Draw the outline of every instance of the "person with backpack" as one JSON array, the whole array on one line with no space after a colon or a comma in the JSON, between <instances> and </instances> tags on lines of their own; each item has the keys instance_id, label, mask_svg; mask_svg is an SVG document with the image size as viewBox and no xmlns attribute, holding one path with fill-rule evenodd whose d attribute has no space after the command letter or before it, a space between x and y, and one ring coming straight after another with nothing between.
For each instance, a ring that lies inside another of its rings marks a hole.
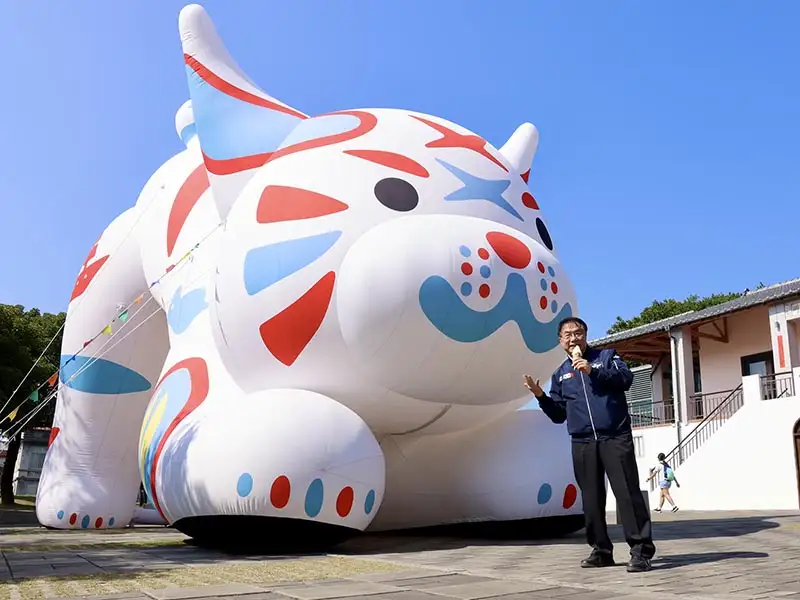
<instances>
[{"instance_id":1,"label":"person with backpack","mask_svg":"<svg viewBox=\"0 0 800 600\"><path fill-rule=\"evenodd\" d=\"M672 507L672 512L677 512L679 509L672 497L670 491L673 481L679 489L680 485L676 478L672 467L667 463L664 453L658 453L659 466L651 469L651 473L647 480L648 482L661 473L659 485L660 491L660 497L658 507L653 510L661 513L665 499L669 502Z\"/></svg>"}]
</instances>

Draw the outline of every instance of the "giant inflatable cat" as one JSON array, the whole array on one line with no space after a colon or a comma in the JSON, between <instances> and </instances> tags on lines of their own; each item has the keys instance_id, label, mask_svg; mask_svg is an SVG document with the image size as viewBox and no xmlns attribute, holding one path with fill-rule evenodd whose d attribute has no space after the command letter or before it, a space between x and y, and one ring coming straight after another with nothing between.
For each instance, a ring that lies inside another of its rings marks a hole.
<instances>
[{"instance_id":1,"label":"giant inflatable cat","mask_svg":"<svg viewBox=\"0 0 800 600\"><path fill-rule=\"evenodd\" d=\"M179 18L190 97L175 119L186 149L166 162L148 181L135 205L113 221L92 247L77 280L68 309L55 422L37 496L39 522L54 528L123 528L131 522L140 481L163 520L199 540L263 533L275 541L454 523L580 517L581 507L573 477L566 431L535 410L518 410L531 400L522 384L523 372L546 379L565 357L557 342L558 321L577 312L576 300L539 206L527 184L539 134L531 124L521 125L501 148L442 118L404 110L363 108L310 117L262 92L232 62L203 7L190 5Z\"/></svg>"}]
</instances>

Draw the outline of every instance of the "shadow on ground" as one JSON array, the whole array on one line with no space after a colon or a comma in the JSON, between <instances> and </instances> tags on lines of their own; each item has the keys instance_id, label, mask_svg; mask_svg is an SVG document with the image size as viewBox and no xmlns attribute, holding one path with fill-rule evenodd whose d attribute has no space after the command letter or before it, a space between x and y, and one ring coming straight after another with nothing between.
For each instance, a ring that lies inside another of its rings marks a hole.
<instances>
[{"instance_id":1,"label":"shadow on ground","mask_svg":"<svg viewBox=\"0 0 800 600\"><path fill-rule=\"evenodd\" d=\"M464 528L460 535L428 535L425 529L400 532L367 533L336 546L335 551L345 555L364 556L391 553L407 553L456 549L471 546L546 546L568 544L585 545L584 531L554 537L525 535L514 538L495 536L483 536L471 534L469 528ZM657 546L662 541L744 536L781 526L776 520L783 515L772 516L707 518L653 522L654 540ZM615 545L625 544L621 525L609 525L609 533ZM738 553L730 553L732 558Z\"/></svg>"},{"instance_id":2,"label":"shadow on ground","mask_svg":"<svg viewBox=\"0 0 800 600\"><path fill-rule=\"evenodd\" d=\"M654 568L661 570L676 568L691 565L714 563L734 559L747 559L768 558L770 554L760 552L732 551L732 552L695 553L683 554L675 554L662 557L657 557L653 562Z\"/></svg>"}]
</instances>

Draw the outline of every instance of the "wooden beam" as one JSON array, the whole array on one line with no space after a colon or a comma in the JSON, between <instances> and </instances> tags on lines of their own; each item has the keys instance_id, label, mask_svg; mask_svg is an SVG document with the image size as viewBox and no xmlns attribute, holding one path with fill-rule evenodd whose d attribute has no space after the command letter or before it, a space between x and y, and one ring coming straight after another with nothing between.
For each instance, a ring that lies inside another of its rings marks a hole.
<instances>
[{"instance_id":1,"label":"wooden beam","mask_svg":"<svg viewBox=\"0 0 800 600\"><path fill-rule=\"evenodd\" d=\"M709 324L716 330L716 334L709 333L700 331L699 328L702 325L699 325L694 329L698 337L709 339L722 343L729 343L729 337L727 317L723 317L722 320L723 327L721 329L718 323L720 321L714 321Z\"/></svg>"}]
</instances>

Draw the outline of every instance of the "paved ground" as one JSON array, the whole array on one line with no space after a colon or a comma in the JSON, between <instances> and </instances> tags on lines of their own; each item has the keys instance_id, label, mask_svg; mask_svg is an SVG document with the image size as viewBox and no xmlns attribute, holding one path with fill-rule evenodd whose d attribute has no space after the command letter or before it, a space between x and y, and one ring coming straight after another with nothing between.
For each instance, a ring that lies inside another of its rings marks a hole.
<instances>
[{"instance_id":1,"label":"paved ground","mask_svg":"<svg viewBox=\"0 0 800 600\"><path fill-rule=\"evenodd\" d=\"M577 563L588 553L580 533L561 540L543 542L497 541L399 536L367 536L338 547L335 554L299 557L230 556L207 551L185 544L183 535L164 528L139 528L117 532L60 532L28 527L0 527L0 600L31 600L50 597L98 596L131 599L177 600L187 598L241 598L245 600L327 599L368 597L373 600L438 600L500 597L504 600L530 599L599 600L609 598L642 599L688 599L800 598L800 513L684 513L653 516L658 553L653 572L629 575L622 566L598 570L581 570ZM613 540L621 542L621 530L611 526ZM620 543L616 557L621 563L627 555Z\"/></svg>"}]
</instances>

